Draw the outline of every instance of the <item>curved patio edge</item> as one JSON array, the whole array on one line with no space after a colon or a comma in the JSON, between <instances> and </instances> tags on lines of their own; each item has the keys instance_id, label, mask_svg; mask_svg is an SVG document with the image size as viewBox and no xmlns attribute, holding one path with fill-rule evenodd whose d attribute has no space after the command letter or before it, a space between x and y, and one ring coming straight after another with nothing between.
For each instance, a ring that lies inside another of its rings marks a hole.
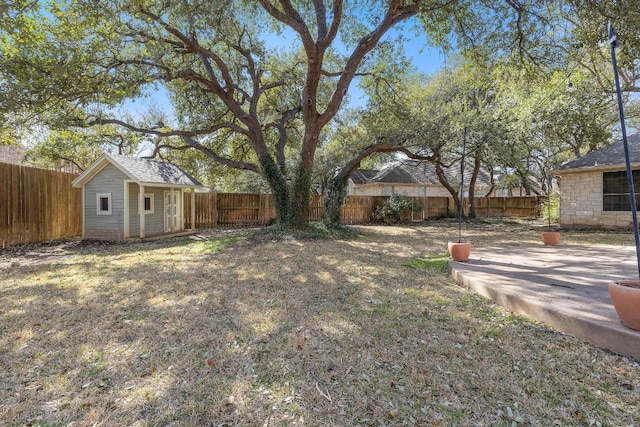
<instances>
[{"instance_id":1,"label":"curved patio edge","mask_svg":"<svg viewBox=\"0 0 640 427\"><path fill-rule=\"evenodd\" d=\"M529 249L523 248L520 255L505 257L506 251L493 248L474 250L474 257L467 262L448 262L454 280L487 298L509 311L527 316L554 328L563 333L577 337L600 348L640 360L640 332L632 330L621 324L609 299L608 282L626 274L626 267L620 271L620 254L612 252L621 251L626 255L627 247L616 247L614 251L609 248L604 252L601 248L579 247L570 247L570 255L566 255L567 247L563 248L561 258L557 249L534 247Z\"/></svg>"}]
</instances>

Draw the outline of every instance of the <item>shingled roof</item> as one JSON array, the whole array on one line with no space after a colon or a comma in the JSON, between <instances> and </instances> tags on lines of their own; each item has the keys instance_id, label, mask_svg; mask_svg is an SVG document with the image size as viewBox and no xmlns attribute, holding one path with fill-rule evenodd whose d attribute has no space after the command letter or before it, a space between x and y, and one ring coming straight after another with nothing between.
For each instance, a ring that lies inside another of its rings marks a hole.
<instances>
[{"instance_id":1,"label":"shingled roof","mask_svg":"<svg viewBox=\"0 0 640 427\"><path fill-rule=\"evenodd\" d=\"M356 169L351 173L350 177L352 181L356 184L363 184L368 182L377 175L380 171L376 170L366 169Z\"/></svg>"},{"instance_id":2,"label":"shingled roof","mask_svg":"<svg viewBox=\"0 0 640 427\"><path fill-rule=\"evenodd\" d=\"M352 173L351 178L354 184L381 183L410 184L425 185L441 185L434 166L431 162L412 160L408 159L392 163L379 171L359 169ZM458 164L444 170L444 172L450 182L459 181L460 169ZM486 172L481 170L477 183L480 184L490 185L490 179ZM465 168L465 181L467 182L472 173L472 168L469 163Z\"/></svg>"},{"instance_id":3,"label":"shingled roof","mask_svg":"<svg viewBox=\"0 0 640 427\"><path fill-rule=\"evenodd\" d=\"M625 164L623 139L621 139L616 141L608 147L587 154L577 159L569 161L563 164L553 172L560 173L582 169L607 169L612 167L624 165ZM631 163L640 163L640 134L636 133L637 134L629 135L627 139Z\"/></svg>"},{"instance_id":4,"label":"shingled roof","mask_svg":"<svg viewBox=\"0 0 640 427\"><path fill-rule=\"evenodd\" d=\"M73 181L73 186L78 187L82 186L92 178L109 163L113 164L133 181L141 185L150 186L168 186L192 188L203 186L200 183L177 166L173 164L150 159L136 158L113 154L107 154L105 153L85 171Z\"/></svg>"},{"instance_id":5,"label":"shingled roof","mask_svg":"<svg viewBox=\"0 0 640 427\"><path fill-rule=\"evenodd\" d=\"M23 158L23 154L19 148L15 146L11 145L0 145L0 162L3 163L15 164L19 165L24 164Z\"/></svg>"}]
</instances>

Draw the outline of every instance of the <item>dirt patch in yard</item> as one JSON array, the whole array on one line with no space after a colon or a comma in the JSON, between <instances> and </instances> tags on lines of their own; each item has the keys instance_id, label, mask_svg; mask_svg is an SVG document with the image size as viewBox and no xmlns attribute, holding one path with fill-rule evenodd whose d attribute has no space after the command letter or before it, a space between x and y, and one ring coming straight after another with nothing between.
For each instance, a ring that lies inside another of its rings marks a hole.
<instances>
[{"instance_id":1,"label":"dirt patch in yard","mask_svg":"<svg viewBox=\"0 0 640 427\"><path fill-rule=\"evenodd\" d=\"M438 264L449 240L457 238L457 224L451 220L411 226L357 226L361 233L357 238L329 240L270 239L254 236L254 230L215 230L193 236L146 243L112 244L65 242L0 252L0 369L0 425L226 425L259 426L304 425L320 426L375 425L639 425L640 366L634 361L611 354L503 310L452 281ZM465 235L475 246L540 243L539 229L527 223L465 223ZM632 234L563 232L563 243L598 244L633 244Z\"/></svg>"}]
</instances>

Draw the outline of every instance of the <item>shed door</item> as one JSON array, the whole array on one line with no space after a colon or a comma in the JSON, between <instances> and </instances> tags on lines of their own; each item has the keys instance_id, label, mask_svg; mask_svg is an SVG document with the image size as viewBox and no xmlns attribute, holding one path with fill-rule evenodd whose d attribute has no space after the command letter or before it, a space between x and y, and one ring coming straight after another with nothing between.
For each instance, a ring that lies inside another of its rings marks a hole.
<instances>
[{"instance_id":1,"label":"shed door","mask_svg":"<svg viewBox=\"0 0 640 427\"><path fill-rule=\"evenodd\" d=\"M165 216L164 224L165 232L170 232L173 230L178 230L178 218L179 198L180 192L170 191L164 191L164 208Z\"/></svg>"}]
</instances>

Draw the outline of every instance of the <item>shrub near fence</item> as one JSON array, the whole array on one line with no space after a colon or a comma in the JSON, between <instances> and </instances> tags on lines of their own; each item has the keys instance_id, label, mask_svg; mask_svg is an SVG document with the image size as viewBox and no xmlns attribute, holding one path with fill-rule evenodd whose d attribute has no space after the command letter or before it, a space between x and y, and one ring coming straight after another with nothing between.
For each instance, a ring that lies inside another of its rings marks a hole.
<instances>
[{"instance_id":1,"label":"shrub near fence","mask_svg":"<svg viewBox=\"0 0 640 427\"><path fill-rule=\"evenodd\" d=\"M82 233L82 189L74 188L70 185L77 175L68 173L34 168L11 164L0 163L0 247L36 242L79 235Z\"/></svg>"}]
</instances>

